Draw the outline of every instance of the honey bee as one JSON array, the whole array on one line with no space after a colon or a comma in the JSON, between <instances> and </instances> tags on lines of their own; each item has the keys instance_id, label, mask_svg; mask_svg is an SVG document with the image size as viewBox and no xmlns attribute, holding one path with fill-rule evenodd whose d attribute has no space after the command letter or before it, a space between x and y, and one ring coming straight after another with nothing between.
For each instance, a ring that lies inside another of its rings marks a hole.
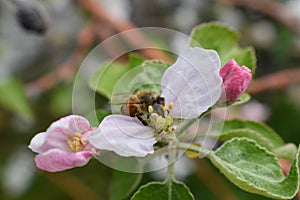
<instances>
[{"instance_id":1,"label":"honey bee","mask_svg":"<svg viewBox=\"0 0 300 200\"><path fill-rule=\"evenodd\" d=\"M138 91L130 96L125 103L122 104L121 109L121 113L132 117L137 117L146 127L148 124L147 120L150 117L149 106L152 106L153 112L163 117L165 117L165 113L164 109L165 103L165 98L161 97L150 91Z\"/></svg>"}]
</instances>

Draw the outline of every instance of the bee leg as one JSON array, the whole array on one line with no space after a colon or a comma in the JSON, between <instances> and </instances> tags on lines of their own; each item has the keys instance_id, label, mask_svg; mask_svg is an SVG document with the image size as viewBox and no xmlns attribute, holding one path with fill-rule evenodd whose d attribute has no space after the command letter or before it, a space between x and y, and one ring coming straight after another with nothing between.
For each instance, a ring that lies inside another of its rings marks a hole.
<instances>
[{"instance_id":1,"label":"bee leg","mask_svg":"<svg viewBox=\"0 0 300 200\"><path fill-rule=\"evenodd\" d=\"M135 116L141 121L144 126L148 126L148 124L141 116L137 115Z\"/></svg>"}]
</instances>

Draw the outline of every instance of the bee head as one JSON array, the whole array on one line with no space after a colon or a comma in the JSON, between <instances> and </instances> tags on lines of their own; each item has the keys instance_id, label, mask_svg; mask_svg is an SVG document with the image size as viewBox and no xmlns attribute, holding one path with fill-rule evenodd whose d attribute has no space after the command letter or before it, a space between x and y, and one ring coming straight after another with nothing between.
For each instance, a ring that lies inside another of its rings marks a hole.
<instances>
[{"instance_id":1,"label":"bee head","mask_svg":"<svg viewBox=\"0 0 300 200\"><path fill-rule=\"evenodd\" d=\"M162 97L158 97L156 101L157 103L163 106L165 106L165 99Z\"/></svg>"},{"instance_id":2,"label":"bee head","mask_svg":"<svg viewBox=\"0 0 300 200\"><path fill-rule=\"evenodd\" d=\"M152 93L145 93L147 94L143 95L142 99L144 103L145 102L147 104L153 104L153 103L155 100L156 96Z\"/></svg>"}]
</instances>

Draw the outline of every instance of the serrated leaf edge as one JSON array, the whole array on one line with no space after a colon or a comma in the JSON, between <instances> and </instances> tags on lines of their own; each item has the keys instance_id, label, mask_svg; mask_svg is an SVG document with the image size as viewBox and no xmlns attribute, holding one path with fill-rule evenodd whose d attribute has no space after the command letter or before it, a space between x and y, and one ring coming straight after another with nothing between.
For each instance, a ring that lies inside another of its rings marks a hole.
<instances>
[{"instance_id":1,"label":"serrated leaf edge","mask_svg":"<svg viewBox=\"0 0 300 200\"><path fill-rule=\"evenodd\" d=\"M234 123L236 122L240 123L239 122L244 123L246 123L244 124L249 123L260 126L261 128L266 129L270 134L271 132L272 136L276 137L278 142L282 143L281 144L280 146L276 146L276 148L283 146L285 143L283 139L277 134L275 130L270 127L266 124L262 122L260 122L248 120L233 119L225 122L232 123L230 122ZM267 137L262 134L263 136L267 138Z\"/></svg>"},{"instance_id":2,"label":"serrated leaf edge","mask_svg":"<svg viewBox=\"0 0 300 200\"><path fill-rule=\"evenodd\" d=\"M215 153L219 151L222 147L222 145L218 150L214 152L209 152L208 157L215 166L227 177L232 177L239 181L240 182L253 188L246 190L244 188L240 187L240 184L233 183L237 186L246 191L251 192L272 198L285 199L290 199L294 197L297 193L298 191L296 190L293 195L286 197L276 195L272 194L268 191L253 184L239 177L236 177L234 173L233 173L229 170L226 171L226 175L223 171L224 171L224 166L220 167L217 166L220 166L218 162L214 162L219 158L217 156L213 156ZM230 143L236 140L248 140L248 141L253 143L259 148L264 151L268 154L272 156L276 159L277 159L275 155L270 152L265 148L257 144L254 140L246 138L234 138L232 139L227 141L227 143ZM297 188L299 188L300 181L299 180L299 161L300 149L300 145L295 159L294 162L296 162L295 166L296 166L298 173L298 181ZM281 181L282 182L287 179L290 173ZM259 191L261 192L256 192Z\"/></svg>"},{"instance_id":3,"label":"serrated leaf edge","mask_svg":"<svg viewBox=\"0 0 300 200\"><path fill-rule=\"evenodd\" d=\"M209 22L207 23L201 23L200 25L194 26L194 27L191 32L189 37L190 39L189 44L193 43L191 42L195 43L201 47L201 44L197 43L199 42L194 41L192 37L197 30L198 29L205 26L208 27L214 27L212 26L226 28L232 32L236 37L236 41L237 43L241 35L240 34L240 33L228 25L227 25L223 23L223 24L219 22Z\"/></svg>"},{"instance_id":4,"label":"serrated leaf edge","mask_svg":"<svg viewBox=\"0 0 300 200\"><path fill-rule=\"evenodd\" d=\"M238 129L233 129L225 132L220 135L219 139L222 141L227 141L233 138L247 138L249 137L237 136L231 137L228 135L233 134L240 132L242 133L245 132L250 132L250 133L260 137L259 139L264 141L267 145L268 144L270 145L267 147L259 143L258 143L259 145L264 147L270 151L272 151L273 152L276 148L274 144L270 141L271 140L258 132L254 130L245 128L242 128ZM226 136L228 136L231 138L226 139ZM252 138L248 138L253 140L259 142Z\"/></svg>"}]
</instances>

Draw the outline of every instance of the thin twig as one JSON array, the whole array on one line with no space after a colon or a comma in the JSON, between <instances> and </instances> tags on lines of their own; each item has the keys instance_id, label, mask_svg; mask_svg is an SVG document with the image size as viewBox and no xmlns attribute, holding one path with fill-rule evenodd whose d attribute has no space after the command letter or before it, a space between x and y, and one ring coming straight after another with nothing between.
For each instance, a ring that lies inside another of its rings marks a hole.
<instances>
[{"instance_id":1,"label":"thin twig","mask_svg":"<svg viewBox=\"0 0 300 200\"><path fill-rule=\"evenodd\" d=\"M50 174L43 173L44 176L71 197L72 199L77 200L87 199L92 200L101 200L101 198L94 192L83 182L75 176L66 173Z\"/></svg>"},{"instance_id":2,"label":"thin twig","mask_svg":"<svg viewBox=\"0 0 300 200\"><path fill-rule=\"evenodd\" d=\"M137 28L134 24L123 19L118 18L117 16L113 16L113 14L108 12L99 2L92 0L78 0L83 7L92 15L96 18L108 25L112 26L117 32L121 32ZM151 44L143 33L137 29L131 34L124 34L121 36L125 37L126 41L133 47L138 47L142 45L140 44L145 44L148 46L152 45ZM142 49L142 53L146 58L153 59L160 59L166 62L171 63L174 61L171 59L161 51L154 49L144 49L143 51Z\"/></svg>"},{"instance_id":3,"label":"thin twig","mask_svg":"<svg viewBox=\"0 0 300 200\"><path fill-rule=\"evenodd\" d=\"M30 97L34 97L40 94L45 91L50 89L54 86L59 83L70 79L74 74L77 68L83 59L87 51L93 43L95 39L94 31L93 30L95 21L90 21L79 33L77 39L77 47L67 61L59 66L49 73L26 85L25 88L26 94Z\"/></svg>"},{"instance_id":4,"label":"thin twig","mask_svg":"<svg viewBox=\"0 0 300 200\"><path fill-rule=\"evenodd\" d=\"M219 1L223 2L236 6L242 6L247 7L262 13L272 18L281 23L297 34L300 34L300 20L295 16L282 4L276 1L270 0L221 0Z\"/></svg>"},{"instance_id":5,"label":"thin twig","mask_svg":"<svg viewBox=\"0 0 300 200\"><path fill-rule=\"evenodd\" d=\"M79 0L82 6L86 8L90 13L93 17L93 22L88 23L81 31L78 35L78 45L68 60L64 63L59 66L53 71L26 85L25 88L27 96L32 97L38 96L45 91L49 90L54 86L61 82L69 80L74 74L77 68L81 62L84 58L86 52L95 40L95 34L102 40L107 38L109 35L105 38L100 34L98 29L101 28L96 25L95 20L99 21L104 22L106 26L112 26L110 27L118 32L120 32L136 28L136 26L129 22L118 18L115 16L111 16L111 13L108 13L106 9L98 2L91 0ZM140 44L151 44L147 39L142 32L137 30L132 34L125 34L123 35L128 43L134 47L140 46ZM173 61L161 51L154 49L145 49L141 51L144 56L149 59L159 59L172 64Z\"/></svg>"},{"instance_id":6,"label":"thin twig","mask_svg":"<svg viewBox=\"0 0 300 200\"><path fill-rule=\"evenodd\" d=\"M300 82L300 68L295 68L297 69L292 69L280 71L275 73L264 76L253 81L252 81L247 90L247 92L251 94L255 94L263 92L268 90L272 90L283 89L293 84Z\"/></svg>"}]
</instances>

